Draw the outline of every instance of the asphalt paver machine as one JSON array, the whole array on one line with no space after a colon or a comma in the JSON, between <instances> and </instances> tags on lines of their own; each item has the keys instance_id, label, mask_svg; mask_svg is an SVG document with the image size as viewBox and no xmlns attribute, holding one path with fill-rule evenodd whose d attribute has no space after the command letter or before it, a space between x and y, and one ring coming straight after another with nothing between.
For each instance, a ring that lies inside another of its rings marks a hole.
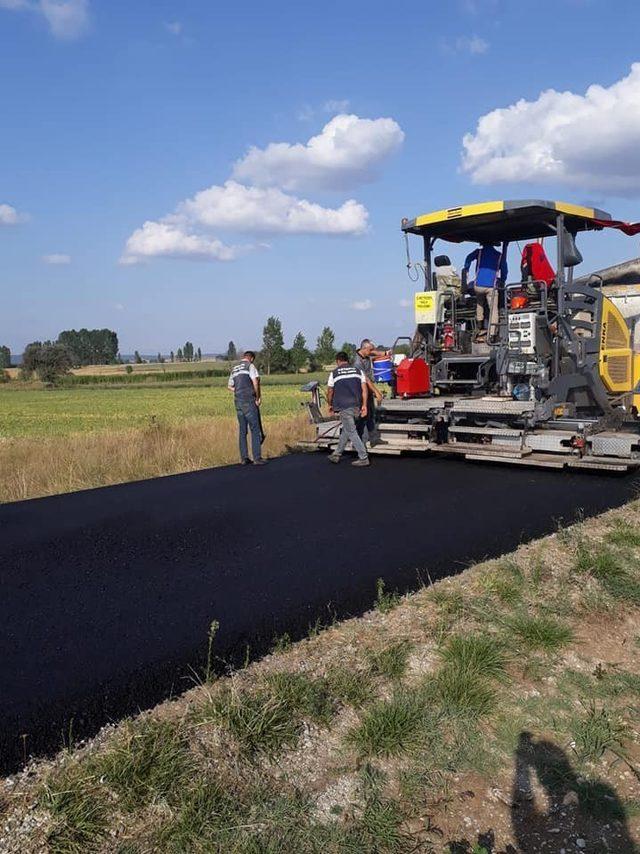
<instances>
[{"instance_id":1,"label":"asphalt paver machine","mask_svg":"<svg viewBox=\"0 0 640 854\"><path fill-rule=\"evenodd\" d=\"M629 234L640 233L640 226L612 220L607 212L568 203L536 200L490 202L440 210L401 223L407 242L408 269L422 279L424 287L415 294L415 333L409 338L399 339L394 346L395 376L377 413L381 443L371 452L389 455L416 452L462 455L466 459L545 467L624 471L640 465L640 359L635 333L640 314L640 258L577 277L576 268L582 261L577 238L583 232L617 228ZM519 247L523 264L497 288L497 308L485 336L477 327L474 291L447 266L448 257L436 253L442 243ZM310 384L309 412L318 432L312 447L329 448L336 443L340 427L334 416L323 415L318 384ZM412 265L409 255L409 234L422 237L422 261ZM540 243L554 244L555 258L548 260Z\"/></svg>"}]
</instances>

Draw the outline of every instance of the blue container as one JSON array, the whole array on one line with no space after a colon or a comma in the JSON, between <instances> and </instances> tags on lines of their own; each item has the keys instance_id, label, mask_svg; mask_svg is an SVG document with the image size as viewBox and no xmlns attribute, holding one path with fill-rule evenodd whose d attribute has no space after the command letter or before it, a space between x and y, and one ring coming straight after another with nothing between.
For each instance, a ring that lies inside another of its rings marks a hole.
<instances>
[{"instance_id":1,"label":"blue container","mask_svg":"<svg viewBox=\"0 0 640 854\"><path fill-rule=\"evenodd\" d=\"M390 357L373 361L373 366L374 382L391 382L393 377L393 363Z\"/></svg>"}]
</instances>

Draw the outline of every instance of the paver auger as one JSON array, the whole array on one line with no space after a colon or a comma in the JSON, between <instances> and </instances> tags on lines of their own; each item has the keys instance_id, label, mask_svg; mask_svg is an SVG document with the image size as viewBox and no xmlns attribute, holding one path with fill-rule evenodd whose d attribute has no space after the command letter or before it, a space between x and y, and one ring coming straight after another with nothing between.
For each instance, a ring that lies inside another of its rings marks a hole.
<instances>
[{"instance_id":1,"label":"paver auger","mask_svg":"<svg viewBox=\"0 0 640 854\"><path fill-rule=\"evenodd\" d=\"M640 354L635 332L640 313L640 258L576 278L573 269L583 261L575 240L580 232L617 228L628 234L640 233L640 226L612 220L605 211L559 202L530 200L489 202L436 211L401 223L407 237L408 270L424 277L424 290L415 294L416 329L412 338L398 339L393 349L395 366L389 394L377 409L378 425L383 442L371 451L391 455L412 452L457 454L469 459L534 466L622 471L640 465ZM522 268L497 287L498 307L484 336L477 327L474 292L466 286L465 277L439 275L439 266L447 265L447 256L433 257L437 241L498 246L531 241L522 251ZM308 408L318 433L312 447L331 448L337 440L340 424L332 417L322 416L319 385L312 383L304 388L312 393ZM423 263L411 264L408 249L408 235L420 235L423 242ZM556 248L554 271L539 242L552 238Z\"/></svg>"}]
</instances>

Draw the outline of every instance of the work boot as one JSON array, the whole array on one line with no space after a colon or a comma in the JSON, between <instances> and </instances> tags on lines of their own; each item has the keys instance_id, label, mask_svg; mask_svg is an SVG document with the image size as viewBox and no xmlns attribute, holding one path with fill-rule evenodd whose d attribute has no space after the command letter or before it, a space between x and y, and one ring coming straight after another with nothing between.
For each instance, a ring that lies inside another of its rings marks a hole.
<instances>
[{"instance_id":1,"label":"work boot","mask_svg":"<svg viewBox=\"0 0 640 854\"><path fill-rule=\"evenodd\" d=\"M240 464L244 466L253 464L253 461L249 458L244 458L246 459L242 459Z\"/></svg>"},{"instance_id":2,"label":"work boot","mask_svg":"<svg viewBox=\"0 0 640 854\"><path fill-rule=\"evenodd\" d=\"M368 457L363 459L358 459L352 462L351 465L355 467L365 467L370 465L370 461L369 461Z\"/></svg>"},{"instance_id":3,"label":"work boot","mask_svg":"<svg viewBox=\"0 0 640 854\"><path fill-rule=\"evenodd\" d=\"M334 453L332 453L328 458L329 461L335 464L339 463L341 459L341 456Z\"/></svg>"},{"instance_id":4,"label":"work boot","mask_svg":"<svg viewBox=\"0 0 640 854\"><path fill-rule=\"evenodd\" d=\"M265 465L269 462L265 459L259 458L261 459L258 459L254 460L253 464L256 465Z\"/></svg>"},{"instance_id":5,"label":"work boot","mask_svg":"<svg viewBox=\"0 0 640 854\"><path fill-rule=\"evenodd\" d=\"M369 444L372 448L380 445L384 445L388 444L388 442L377 437L371 440L370 440Z\"/></svg>"}]
</instances>

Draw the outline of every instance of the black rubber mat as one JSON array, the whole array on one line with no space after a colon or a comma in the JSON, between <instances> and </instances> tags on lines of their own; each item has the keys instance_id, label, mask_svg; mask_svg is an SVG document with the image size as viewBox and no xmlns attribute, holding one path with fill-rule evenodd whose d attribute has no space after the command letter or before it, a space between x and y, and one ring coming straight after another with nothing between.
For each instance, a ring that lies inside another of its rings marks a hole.
<instances>
[{"instance_id":1,"label":"black rubber mat","mask_svg":"<svg viewBox=\"0 0 640 854\"><path fill-rule=\"evenodd\" d=\"M66 738L92 735L101 725L190 687L189 667L201 667L211 620L220 621L215 651L228 661L242 661L249 644L251 657L263 653L277 634L302 635L314 621L361 612L373 603L376 579L383 576L388 587L406 590L427 579L458 572L471 561L509 551L522 541L554 530L559 519L571 521L580 510L588 515L625 502L636 492L635 478L529 470L438 459L377 458L369 469L330 465L323 454L286 456L262 468L235 466L2 506L0 510L0 636L2 671L0 683L0 746L3 771L17 768L26 755L56 750Z\"/></svg>"}]
</instances>

